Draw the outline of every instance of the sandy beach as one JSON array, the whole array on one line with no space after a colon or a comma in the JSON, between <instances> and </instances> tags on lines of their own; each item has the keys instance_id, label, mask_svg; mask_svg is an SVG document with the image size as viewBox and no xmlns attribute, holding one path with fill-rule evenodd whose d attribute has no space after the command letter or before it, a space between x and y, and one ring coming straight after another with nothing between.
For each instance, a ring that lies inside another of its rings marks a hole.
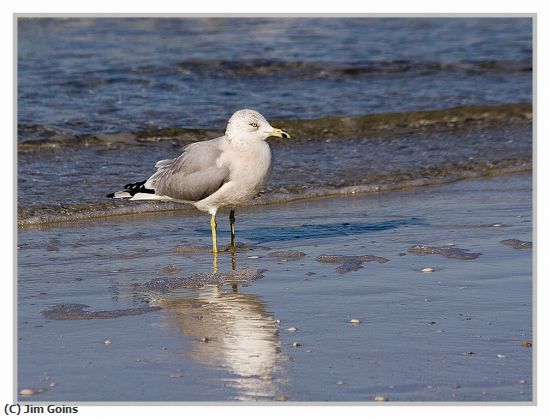
<instances>
[{"instance_id":1,"label":"sandy beach","mask_svg":"<svg viewBox=\"0 0 550 419\"><path fill-rule=\"evenodd\" d=\"M33 389L34 395L20 399L48 401L253 401L257 402L344 401L502 401L527 402L533 399L532 297L532 178L528 173L463 181L447 185L385 193L297 201L292 203L250 207L237 212L237 241L242 244L238 253L222 252L215 262L208 250L210 234L207 216L199 213L180 215L177 211L20 228L18 240L18 389ZM220 247L229 244L229 227L225 213L218 220Z\"/></svg>"}]
</instances>

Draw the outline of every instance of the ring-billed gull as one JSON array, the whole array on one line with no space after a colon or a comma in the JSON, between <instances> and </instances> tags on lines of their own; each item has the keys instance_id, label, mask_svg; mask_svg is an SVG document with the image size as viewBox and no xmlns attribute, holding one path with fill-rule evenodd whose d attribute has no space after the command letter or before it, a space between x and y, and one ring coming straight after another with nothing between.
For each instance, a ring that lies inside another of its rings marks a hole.
<instances>
[{"instance_id":1,"label":"ring-billed gull","mask_svg":"<svg viewBox=\"0 0 550 419\"><path fill-rule=\"evenodd\" d=\"M270 137L290 138L290 135L281 129L273 128L261 114L253 110L245 109L234 113L228 122L225 135L211 140L193 143L185 147L183 152L178 158L159 161L156 165L157 171L145 181L130 183L124 186L124 190L108 194L107 198L123 198L131 200L154 200L190 203L200 210L211 214L212 246L213 253L217 254L216 225L215 215L220 207L230 207L231 247L235 249L234 209L238 206L254 198L259 192L270 176L272 168L272 159L270 147L265 140Z\"/></svg>"}]
</instances>

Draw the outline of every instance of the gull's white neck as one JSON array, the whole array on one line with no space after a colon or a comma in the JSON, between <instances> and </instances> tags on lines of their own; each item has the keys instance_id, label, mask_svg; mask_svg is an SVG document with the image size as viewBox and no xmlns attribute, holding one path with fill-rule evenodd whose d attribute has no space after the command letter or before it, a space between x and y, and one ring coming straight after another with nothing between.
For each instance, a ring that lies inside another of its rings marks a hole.
<instances>
[{"instance_id":1,"label":"gull's white neck","mask_svg":"<svg viewBox=\"0 0 550 419\"><path fill-rule=\"evenodd\" d=\"M260 146L261 148L261 144L268 144L263 140L253 139L247 138L247 139L237 136L229 134L231 133L226 133L226 140L231 146L233 148L237 150L244 151L244 150L256 148Z\"/></svg>"}]
</instances>

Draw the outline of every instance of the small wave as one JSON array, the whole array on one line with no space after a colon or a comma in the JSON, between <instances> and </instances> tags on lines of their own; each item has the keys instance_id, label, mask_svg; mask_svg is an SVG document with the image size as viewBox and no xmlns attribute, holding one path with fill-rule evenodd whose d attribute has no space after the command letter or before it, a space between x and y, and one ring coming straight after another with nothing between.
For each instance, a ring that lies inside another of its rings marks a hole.
<instances>
[{"instance_id":1,"label":"small wave","mask_svg":"<svg viewBox=\"0 0 550 419\"><path fill-rule=\"evenodd\" d=\"M494 60L468 61L453 63L427 62L407 60L372 61L345 64L297 61L277 61L261 59L243 61L221 60L199 60L195 59L183 61L177 64L178 69L185 74L189 74L242 77L280 76L302 78L352 77L365 76L382 76L403 73L418 75L445 72L476 74L490 74L509 75L528 72L532 72L532 63L528 61ZM136 69L136 72L153 71L158 71L158 68L149 68Z\"/></svg>"},{"instance_id":2,"label":"small wave","mask_svg":"<svg viewBox=\"0 0 550 419\"><path fill-rule=\"evenodd\" d=\"M69 80L59 83L59 86L72 89L76 92L79 92L83 90L87 90L107 85L119 84L130 85L132 84L137 85L151 85L152 81L148 79L132 77L124 77L107 77L103 78L99 77L82 78L71 80Z\"/></svg>"},{"instance_id":3,"label":"small wave","mask_svg":"<svg viewBox=\"0 0 550 419\"><path fill-rule=\"evenodd\" d=\"M265 194L250 202L247 206L266 205L271 205L301 200L321 198L336 196L354 196L358 194L372 194L424 187L443 185L463 180L491 176L499 176L532 171L532 162L519 159L507 161L491 166L481 166L476 168L456 166L454 171L449 169L437 171L430 177L423 176L411 179L397 181L395 177L389 175L375 183L329 187L317 186L294 192L284 192L276 191ZM37 208L19 208L18 213L18 227L37 228L45 224L84 221L117 216L139 215L172 211L178 211L178 214L192 214L197 212L192 206L172 203L144 202L115 202L110 201L106 203L76 204L60 204Z\"/></svg>"},{"instance_id":4,"label":"small wave","mask_svg":"<svg viewBox=\"0 0 550 419\"><path fill-rule=\"evenodd\" d=\"M270 120L274 126L283 126L292 133L294 141L358 137L362 138L372 135L397 134L412 130L425 130L447 128L455 129L530 122L532 121L532 104L517 104L485 105L468 105L439 110L346 116L328 116L314 119ZM176 140L183 143L213 138L223 134L223 129L206 129L173 127L135 132L124 132L113 134L100 134L89 136L73 136L56 128L29 124L18 124L18 152L26 152L95 146L100 147L137 146L155 143L165 140Z\"/></svg>"}]
</instances>

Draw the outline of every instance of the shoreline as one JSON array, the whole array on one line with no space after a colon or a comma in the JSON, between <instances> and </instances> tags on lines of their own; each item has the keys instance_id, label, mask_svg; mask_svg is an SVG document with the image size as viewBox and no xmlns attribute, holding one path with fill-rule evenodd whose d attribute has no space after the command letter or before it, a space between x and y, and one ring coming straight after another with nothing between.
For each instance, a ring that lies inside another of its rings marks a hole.
<instances>
[{"instance_id":1,"label":"shoreline","mask_svg":"<svg viewBox=\"0 0 550 419\"><path fill-rule=\"evenodd\" d=\"M262 196L239 208L282 204L299 201L361 195L369 195L443 186L468 180L504 176L511 176L515 174L532 172L532 163L522 167L511 167L480 172L467 171L463 173L439 178L410 180L398 183L357 185L334 188L316 188L300 193L273 193ZM30 208L30 215L22 216L19 209L16 214L18 229L31 229L51 225L99 220L107 220L113 217L118 217L130 215L153 215L169 212L177 212L181 214L195 214L199 213L193 206L173 203L153 202L147 203L123 201L103 204L104 208L97 208L89 209L91 205L52 205L48 212L35 216ZM44 207L38 210L44 212Z\"/></svg>"}]
</instances>

